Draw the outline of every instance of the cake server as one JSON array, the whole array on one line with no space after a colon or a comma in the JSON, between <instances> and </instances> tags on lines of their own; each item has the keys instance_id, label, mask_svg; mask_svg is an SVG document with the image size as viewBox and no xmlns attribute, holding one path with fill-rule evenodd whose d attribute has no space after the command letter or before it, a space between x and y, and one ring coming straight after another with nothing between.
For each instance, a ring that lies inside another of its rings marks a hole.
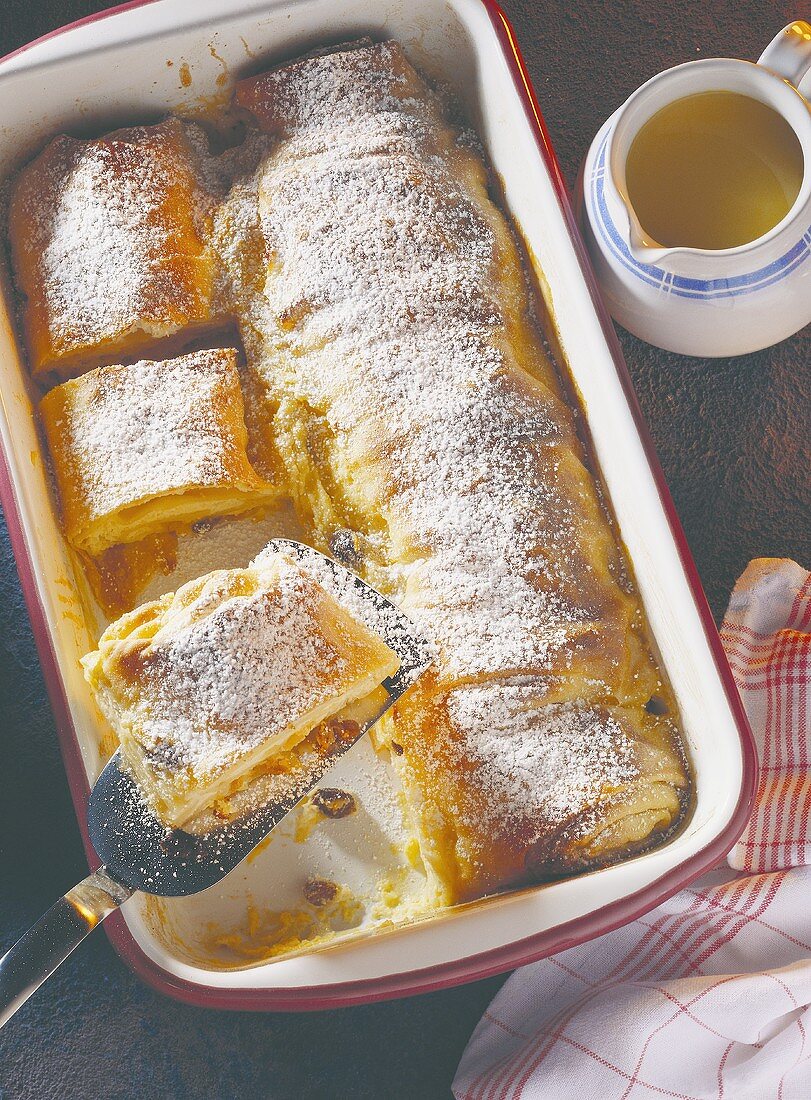
<instances>
[{"instance_id":1,"label":"cake server","mask_svg":"<svg viewBox=\"0 0 811 1100\"><path fill-rule=\"evenodd\" d=\"M243 860L321 779L326 771L354 745L432 662L433 650L411 621L390 601L348 569L305 544L276 538L267 548L293 556L340 599L349 599L352 610L377 632L402 661L399 670L384 681L366 713L360 714L357 729L339 738L329 750L315 756L300 776L294 776L284 794L244 817L204 833L169 830L151 813L131 775L121 769L119 752L107 763L91 791L87 817L89 839L102 864L52 906L0 960L0 1023L1 1027L99 923L137 891L165 897L191 895L214 885Z\"/></svg>"}]
</instances>

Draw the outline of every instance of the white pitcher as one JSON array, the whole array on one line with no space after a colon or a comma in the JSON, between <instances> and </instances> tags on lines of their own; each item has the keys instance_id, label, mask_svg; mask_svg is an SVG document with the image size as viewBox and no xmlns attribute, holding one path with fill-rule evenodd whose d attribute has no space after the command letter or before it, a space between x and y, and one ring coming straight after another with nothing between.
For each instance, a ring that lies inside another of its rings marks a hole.
<instances>
[{"instance_id":1,"label":"white pitcher","mask_svg":"<svg viewBox=\"0 0 811 1100\"><path fill-rule=\"evenodd\" d=\"M729 356L759 350L790 336L811 321L811 106L798 89L811 64L811 25L797 20L778 33L756 64L736 59L707 59L686 63L664 71L646 82L608 119L595 138L584 164L580 202L581 224L606 303L613 317L630 331L653 344L679 353L703 356ZM799 194L786 216L766 234L739 247L714 250L691 247L651 247L628 199L625 177L626 158L637 133L653 115L676 99L708 91L733 91L759 100L781 114L793 129L803 150L804 172Z\"/></svg>"}]
</instances>

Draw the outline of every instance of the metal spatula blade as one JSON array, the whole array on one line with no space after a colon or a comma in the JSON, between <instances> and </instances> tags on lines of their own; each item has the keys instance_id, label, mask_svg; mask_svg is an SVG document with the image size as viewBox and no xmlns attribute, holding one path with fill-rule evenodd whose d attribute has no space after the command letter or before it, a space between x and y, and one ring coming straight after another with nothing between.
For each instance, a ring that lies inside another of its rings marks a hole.
<instances>
[{"instance_id":1,"label":"metal spatula blade","mask_svg":"<svg viewBox=\"0 0 811 1100\"><path fill-rule=\"evenodd\" d=\"M264 552L277 550L295 558L374 630L400 658L400 668L356 714L357 727L344 724L352 733L339 737L329 749L303 753L301 771L270 787L270 799L240 818L204 832L167 829L149 809L131 775L121 770L118 752L107 763L90 794L87 823L92 844L103 865L61 899L0 959L0 1023L1 1027L95 926L138 890L161 896L184 896L211 887L242 861L320 780L328 769L355 744L433 661L433 649L396 605L345 567L308 546L289 540L275 539Z\"/></svg>"}]
</instances>

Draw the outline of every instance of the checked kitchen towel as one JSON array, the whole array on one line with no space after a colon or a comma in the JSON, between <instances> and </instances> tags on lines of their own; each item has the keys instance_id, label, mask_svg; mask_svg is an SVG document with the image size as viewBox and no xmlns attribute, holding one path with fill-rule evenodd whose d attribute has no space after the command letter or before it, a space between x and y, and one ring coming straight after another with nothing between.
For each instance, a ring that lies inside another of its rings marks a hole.
<instances>
[{"instance_id":1,"label":"checked kitchen towel","mask_svg":"<svg viewBox=\"0 0 811 1100\"><path fill-rule=\"evenodd\" d=\"M648 1098L755 1100L809 1100L811 1091L811 575L791 560L753 560L735 587L720 634L758 744L761 772L754 813L728 862L641 919L597 939L516 971L497 995L470 1040L452 1086L457 1100L642 1100Z\"/></svg>"}]
</instances>

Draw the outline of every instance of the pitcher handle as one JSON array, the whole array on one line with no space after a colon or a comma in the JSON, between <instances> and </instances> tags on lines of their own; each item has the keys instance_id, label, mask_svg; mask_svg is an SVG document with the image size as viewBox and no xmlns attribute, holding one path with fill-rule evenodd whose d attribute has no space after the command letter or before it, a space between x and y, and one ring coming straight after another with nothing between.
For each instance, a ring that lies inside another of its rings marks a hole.
<instances>
[{"instance_id":1,"label":"pitcher handle","mask_svg":"<svg viewBox=\"0 0 811 1100\"><path fill-rule=\"evenodd\" d=\"M782 29L772 40L759 58L758 63L786 79L807 96L811 93L811 80L803 80L807 76L811 78L811 23L801 20L796 20Z\"/></svg>"}]
</instances>

